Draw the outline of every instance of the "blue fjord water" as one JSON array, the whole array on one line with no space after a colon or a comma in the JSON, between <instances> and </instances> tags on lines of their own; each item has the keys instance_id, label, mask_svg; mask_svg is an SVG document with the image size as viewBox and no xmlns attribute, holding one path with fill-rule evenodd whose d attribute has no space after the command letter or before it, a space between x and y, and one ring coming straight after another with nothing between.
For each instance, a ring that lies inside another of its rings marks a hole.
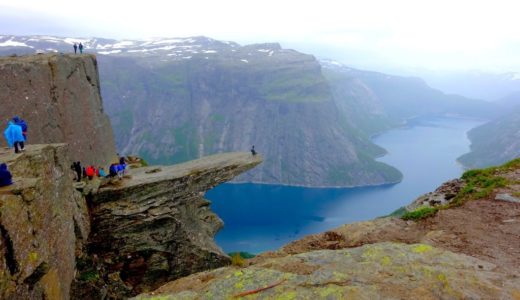
<instances>
[{"instance_id":1,"label":"blue fjord water","mask_svg":"<svg viewBox=\"0 0 520 300\"><path fill-rule=\"evenodd\" d=\"M325 231L347 223L371 219L388 214L401 207L408 204L420 195L433 190L443 182L460 176L464 170L456 161L457 157L469 151L469 141L465 135L468 130L481 124L480 121L457 118L424 118L410 121L406 127L391 130L376 137L372 140L387 150L388 154L378 160L396 167L404 174L403 180L399 184L371 187L349 188L309 188L273 185L251 184L223 184L209 191L205 196L212 201L211 207L223 220L226 226L216 235L216 242L225 252L244 251L255 253L276 249L285 244L306 235Z\"/></svg>"}]
</instances>

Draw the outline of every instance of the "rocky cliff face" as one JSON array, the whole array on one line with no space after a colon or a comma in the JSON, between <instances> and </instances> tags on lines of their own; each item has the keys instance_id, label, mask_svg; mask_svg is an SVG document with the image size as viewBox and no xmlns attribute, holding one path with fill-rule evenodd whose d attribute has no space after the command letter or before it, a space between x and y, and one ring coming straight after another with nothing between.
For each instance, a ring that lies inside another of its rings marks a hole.
<instances>
[{"instance_id":1,"label":"rocky cliff face","mask_svg":"<svg viewBox=\"0 0 520 300\"><path fill-rule=\"evenodd\" d=\"M204 39L200 38L185 47L199 51L184 58L169 58L168 64L160 62L163 56L149 56L142 58L124 55L100 57L100 78L107 84L103 91L117 136L117 144L123 153L138 153L152 163L176 163L210 154L228 151L243 151L254 145L265 158L265 163L237 180L267 183L312 186L347 186L388 183L400 180L400 173L387 165L374 161L374 157L383 154L384 150L374 145L352 125L349 119L338 110L329 84L322 73L320 64L313 56L282 48L276 44L264 44L243 46L221 44L205 49ZM356 83L352 83L347 89L356 87Z\"/></svg>"},{"instance_id":2,"label":"rocky cliff face","mask_svg":"<svg viewBox=\"0 0 520 300\"><path fill-rule=\"evenodd\" d=\"M262 162L261 155L253 156L249 153L228 153L210 156L178 165L149 167L132 170L131 178L123 180L120 184L101 187L89 201L92 220L92 231L88 245L88 256L98 257L99 261L96 265L98 278L107 278L102 284L108 284L108 293L120 297L131 295L152 289L167 281L200 271L214 268L229 264L231 259L214 243L214 236L224 223L212 212L209 207L210 202L204 199L204 192L220 183L225 182ZM87 284L82 283L83 287L77 290L85 289Z\"/></svg>"},{"instance_id":3,"label":"rocky cliff face","mask_svg":"<svg viewBox=\"0 0 520 300\"><path fill-rule=\"evenodd\" d=\"M74 160L79 160L84 164L94 164L99 165L108 163L116 154L114 141L109 119L104 112L100 92L100 88L96 58L90 55L77 56L56 54L48 54L20 57L0 57L0 115L6 123L8 119L16 115L26 120L29 126L28 139L28 144L53 143L65 143L69 144L70 158ZM3 138L2 145L6 145Z\"/></svg>"},{"instance_id":4,"label":"rocky cliff face","mask_svg":"<svg viewBox=\"0 0 520 300\"><path fill-rule=\"evenodd\" d=\"M69 299L70 285L75 275L75 251L80 250L87 237L90 229L87 208L82 196L71 185L72 178L66 145L55 144L53 145L29 145L22 155L14 155L11 150L0 149L0 161L6 162L13 175L14 185L0 188L0 299Z\"/></svg>"}]
</instances>

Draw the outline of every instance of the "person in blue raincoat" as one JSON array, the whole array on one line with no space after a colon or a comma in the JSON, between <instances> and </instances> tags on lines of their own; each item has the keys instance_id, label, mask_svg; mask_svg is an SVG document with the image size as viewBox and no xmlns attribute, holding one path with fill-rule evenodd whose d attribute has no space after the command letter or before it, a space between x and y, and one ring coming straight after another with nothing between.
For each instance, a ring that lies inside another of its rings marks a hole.
<instances>
[{"instance_id":1,"label":"person in blue raincoat","mask_svg":"<svg viewBox=\"0 0 520 300\"><path fill-rule=\"evenodd\" d=\"M25 140L22 133L22 129L21 126L17 125L12 121L8 121L8 126L4 132L4 135L7 141L7 143L9 147L13 147L13 145L15 149L15 153L20 153L20 151L24 151L24 142Z\"/></svg>"},{"instance_id":2,"label":"person in blue raincoat","mask_svg":"<svg viewBox=\"0 0 520 300\"><path fill-rule=\"evenodd\" d=\"M28 140L27 139L27 133L28 127L26 121L22 119L17 116L16 115L13 119L13 122L17 125L19 125L22 129L22 133L24 137L24 141Z\"/></svg>"}]
</instances>

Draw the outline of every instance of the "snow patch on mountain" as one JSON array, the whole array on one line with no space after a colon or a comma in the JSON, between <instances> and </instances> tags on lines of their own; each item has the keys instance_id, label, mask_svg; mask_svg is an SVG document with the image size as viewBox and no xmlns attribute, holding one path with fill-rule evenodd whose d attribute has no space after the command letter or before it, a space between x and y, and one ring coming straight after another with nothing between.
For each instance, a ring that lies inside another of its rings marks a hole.
<instances>
[{"instance_id":1,"label":"snow patch on mountain","mask_svg":"<svg viewBox=\"0 0 520 300\"><path fill-rule=\"evenodd\" d=\"M10 47L8 46L15 47L24 47L35 48L32 46L30 46L22 42L13 41L12 39L11 39L4 42L0 43L0 47Z\"/></svg>"},{"instance_id":2,"label":"snow patch on mountain","mask_svg":"<svg viewBox=\"0 0 520 300\"><path fill-rule=\"evenodd\" d=\"M102 51L96 52L99 54L107 55L112 54L120 53L123 51L118 49L116 50L106 51Z\"/></svg>"}]
</instances>

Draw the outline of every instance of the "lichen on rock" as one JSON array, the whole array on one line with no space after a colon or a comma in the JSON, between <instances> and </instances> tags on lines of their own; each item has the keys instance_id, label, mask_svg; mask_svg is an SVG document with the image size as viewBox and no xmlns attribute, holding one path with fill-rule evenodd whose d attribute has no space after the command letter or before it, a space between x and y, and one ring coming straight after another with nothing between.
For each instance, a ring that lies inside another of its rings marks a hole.
<instances>
[{"instance_id":1,"label":"lichen on rock","mask_svg":"<svg viewBox=\"0 0 520 300\"><path fill-rule=\"evenodd\" d=\"M13 175L14 184L0 188L0 228L2 235L0 242L0 299L69 299L70 285L74 277L75 263L75 253L80 250L89 233L89 224L87 208L82 196L71 186L72 179L66 145L60 143L52 145L28 145L24 154L16 155L10 150L0 149L0 160L6 162Z\"/></svg>"}]
</instances>

